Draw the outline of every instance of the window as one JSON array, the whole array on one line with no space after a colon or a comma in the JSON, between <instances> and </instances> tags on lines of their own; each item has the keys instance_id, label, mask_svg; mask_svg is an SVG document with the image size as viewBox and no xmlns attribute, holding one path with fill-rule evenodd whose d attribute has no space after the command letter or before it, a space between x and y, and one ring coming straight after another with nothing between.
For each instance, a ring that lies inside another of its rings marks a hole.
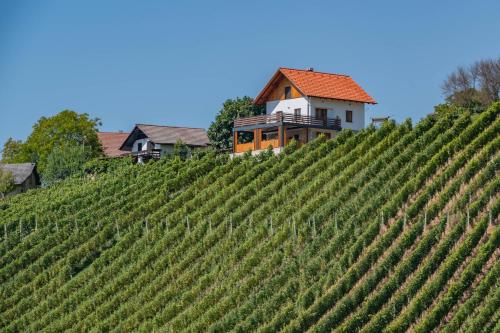
<instances>
[{"instance_id":1,"label":"window","mask_svg":"<svg viewBox=\"0 0 500 333\"><path fill-rule=\"evenodd\" d=\"M289 99L293 98L291 96L291 87L289 86L287 86L283 89L285 89L285 99Z\"/></svg>"},{"instance_id":2,"label":"window","mask_svg":"<svg viewBox=\"0 0 500 333\"><path fill-rule=\"evenodd\" d=\"M353 122L352 118L353 119L352 115L353 117L352 111L348 110L346 110L346 122L352 123Z\"/></svg>"},{"instance_id":3,"label":"window","mask_svg":"<svg viewBox=\"0 0 500 333\"><path fill-rule=\"evenodd\" d=\"M316 117L322 119L326 119L327 117L327 109L321 108L316 108Z\"/></svg>"},{"instance_id":4,"label":"window","mask_svg":"<svg viewBox=\"0 0 500 333\"><path fill-rule=\"evenodd\" d=\"M137 150L140 151L142 151L142 146L144 145L140 142L138 142L137 146Z\"/></svg>"},{"instance_id":5,"label":"window","mask_svg":"<svg viewBox=\"0 0 500 333\"><path fill-rule=\"evenodd\" d=\"M294 117L295 121L299 121L300 119L301 112L301 108L298 108L294 109Z\"/></svg>"}]
</instances>

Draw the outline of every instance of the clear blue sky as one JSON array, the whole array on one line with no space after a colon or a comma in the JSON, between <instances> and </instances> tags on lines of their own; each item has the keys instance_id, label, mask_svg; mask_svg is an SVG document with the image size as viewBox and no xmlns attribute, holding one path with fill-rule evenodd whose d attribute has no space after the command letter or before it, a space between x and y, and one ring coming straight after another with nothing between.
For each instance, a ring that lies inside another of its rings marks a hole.
<instances>
[{"instance_id":1,"label":"clear blue sky","mask_svg":"<svg viewBox=\"0 0 500 333\"><path fill-rule=\"evenodd\" d=\"M10 137L24 140L39 117L52 115L64 109L70 109L103 119L102 130L130 130L135 123L149 123L208 127L225 99L244 95L255 96L279 66L303 68L312 67L318 70L349 74L365 88L380 104L368 107L368 117L376 115L390 115L400 121L407 117L417 120L433 110L433 106L442 101L440 86L444 78L459 65L468 64L478 59L500 56L500 1L415 1L411 4L406 1L91 1L7 1L0 1L0 144Z\"/></svg>"}]
</instances>

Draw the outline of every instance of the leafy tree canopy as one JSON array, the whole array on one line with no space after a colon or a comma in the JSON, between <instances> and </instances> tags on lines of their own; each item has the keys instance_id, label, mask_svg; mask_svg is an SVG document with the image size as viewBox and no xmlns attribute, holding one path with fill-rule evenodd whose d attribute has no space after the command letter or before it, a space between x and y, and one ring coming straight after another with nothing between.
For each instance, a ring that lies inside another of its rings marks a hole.
<instances>
[{"instance_id":1,"label":"leafy tree canopy","mask_svg":"<svg viewBox=\"0 0 500 333\"><path fill-rule=\"evenodd\" d=\"M43 185L48 186L52 185L62 180L71 176L79 176L83 175L85 168L84 166L89 159L89 155L92 153L91 149L83 146L67 145L60 146L55 146L49 155L47 156L44 173L42 175L42 181Z\"/></svg>"},{"instance_id":2,"label":"leafy tree canopy","mask_svg":"<svg viewBox=\"0 0 500 333\"><path fill-rule=\"evenodd\" d=\"M65 110L52 117L41 117L33 127L33 131L24 143L12 140L8 141L4 147L4 153L10 162L18 163L23 162L32 162L37 163L37 168L43 177L46 168L49 155L53 152L55 147L70 146L84 146L86 154L91 158L102 154L102 149L97 136L97 128L100 124L99 118L91 119L87 113L79 114L70 110Z\"/></svg>"},{"instance_id":3,"label":"leafy tree canopy","mask_svg":"<svg viewBox=\"0 0 500 333\"><path fill-rule=\"evenodd\" d=\"M17 163L16 158L18 158L19 157L22 150L22 146L23 144L21 140L14 140L13 138L9 138L5 143L2 152L2 162L5 163Z\"/></svg>"},{"instance_id":4,"label":"leafy tree canopy","mask_svg":"<svg viewBox=\"0 0 500 333\"><path fill-rule=\"evenodd\" d=\"M208 130L208 136L213 147L218 150L227 150L231 149L233 144L232 139L233 120L240 117L247 117L266 113L265 112L265 106L253 104L253 100L247 96L241 97L243 98L238 97L235 99L229 99L225 101L222 108L217 115L215 121L212 122Z\"/></svg>"},{"instance_id":5,"label":"leafy tree canopy","mask_svg":"<svg viewBox=\"0 0 500 333\"><path fill-rule=\"evenodd\" d=\"M6 193L10 192L14 187L14 179L12 173L8 171L3 170L0 166L0 195L2 199L4 197Z\"/></svg>"}]
</instances>

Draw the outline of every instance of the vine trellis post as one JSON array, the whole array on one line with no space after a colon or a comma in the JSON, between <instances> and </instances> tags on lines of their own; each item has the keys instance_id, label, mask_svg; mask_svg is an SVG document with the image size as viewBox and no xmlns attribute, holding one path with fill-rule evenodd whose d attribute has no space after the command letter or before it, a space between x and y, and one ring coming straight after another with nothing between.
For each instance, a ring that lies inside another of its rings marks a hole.
<instances>
[{"instance_id":1,"label":"vine trellis post","mask_svg":"<svg viewBox=\"0 0 500 333\"><path fill-rule=\"evenodd\" d=\"M270 233L272 237L273 234L273 226L272 215L269 220L270 224Z\"/></svg>"}]
</instances>

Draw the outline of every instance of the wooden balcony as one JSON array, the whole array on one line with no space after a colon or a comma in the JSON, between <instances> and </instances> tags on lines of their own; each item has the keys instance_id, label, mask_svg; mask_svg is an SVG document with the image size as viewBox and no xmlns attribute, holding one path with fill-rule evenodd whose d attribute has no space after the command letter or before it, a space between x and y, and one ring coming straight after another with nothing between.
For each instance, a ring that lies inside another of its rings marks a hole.
<instances>
[{"instance_id":1,"label":"wooden balcony","mask_svg":"<svg viewBox=\"0 0 500 333\"><path fill-rule=\"evenodd\" d=\"M335 130L341 130L341 120L338 118L320 118L312 116L296 115L288 113L278 112L274 114L253 116L254 117L239 118L234 120L234 129L245 128L249 129L253 128L274 126L287 125L293 125L301 127L311 127Z\"/></svg>"},{"instance_id":2,"label":"wooden balcony","mask_svg":"<svg viewBox=\"0 0 500 333\"><path fill-rule=\"evenodd\" d=\"M151 149L153 150L148 150L133 152L132 155L136 157L140 157L146 159L160 159L161 157L161 150L159 149Z\"/></svg>"}]
</instances>

